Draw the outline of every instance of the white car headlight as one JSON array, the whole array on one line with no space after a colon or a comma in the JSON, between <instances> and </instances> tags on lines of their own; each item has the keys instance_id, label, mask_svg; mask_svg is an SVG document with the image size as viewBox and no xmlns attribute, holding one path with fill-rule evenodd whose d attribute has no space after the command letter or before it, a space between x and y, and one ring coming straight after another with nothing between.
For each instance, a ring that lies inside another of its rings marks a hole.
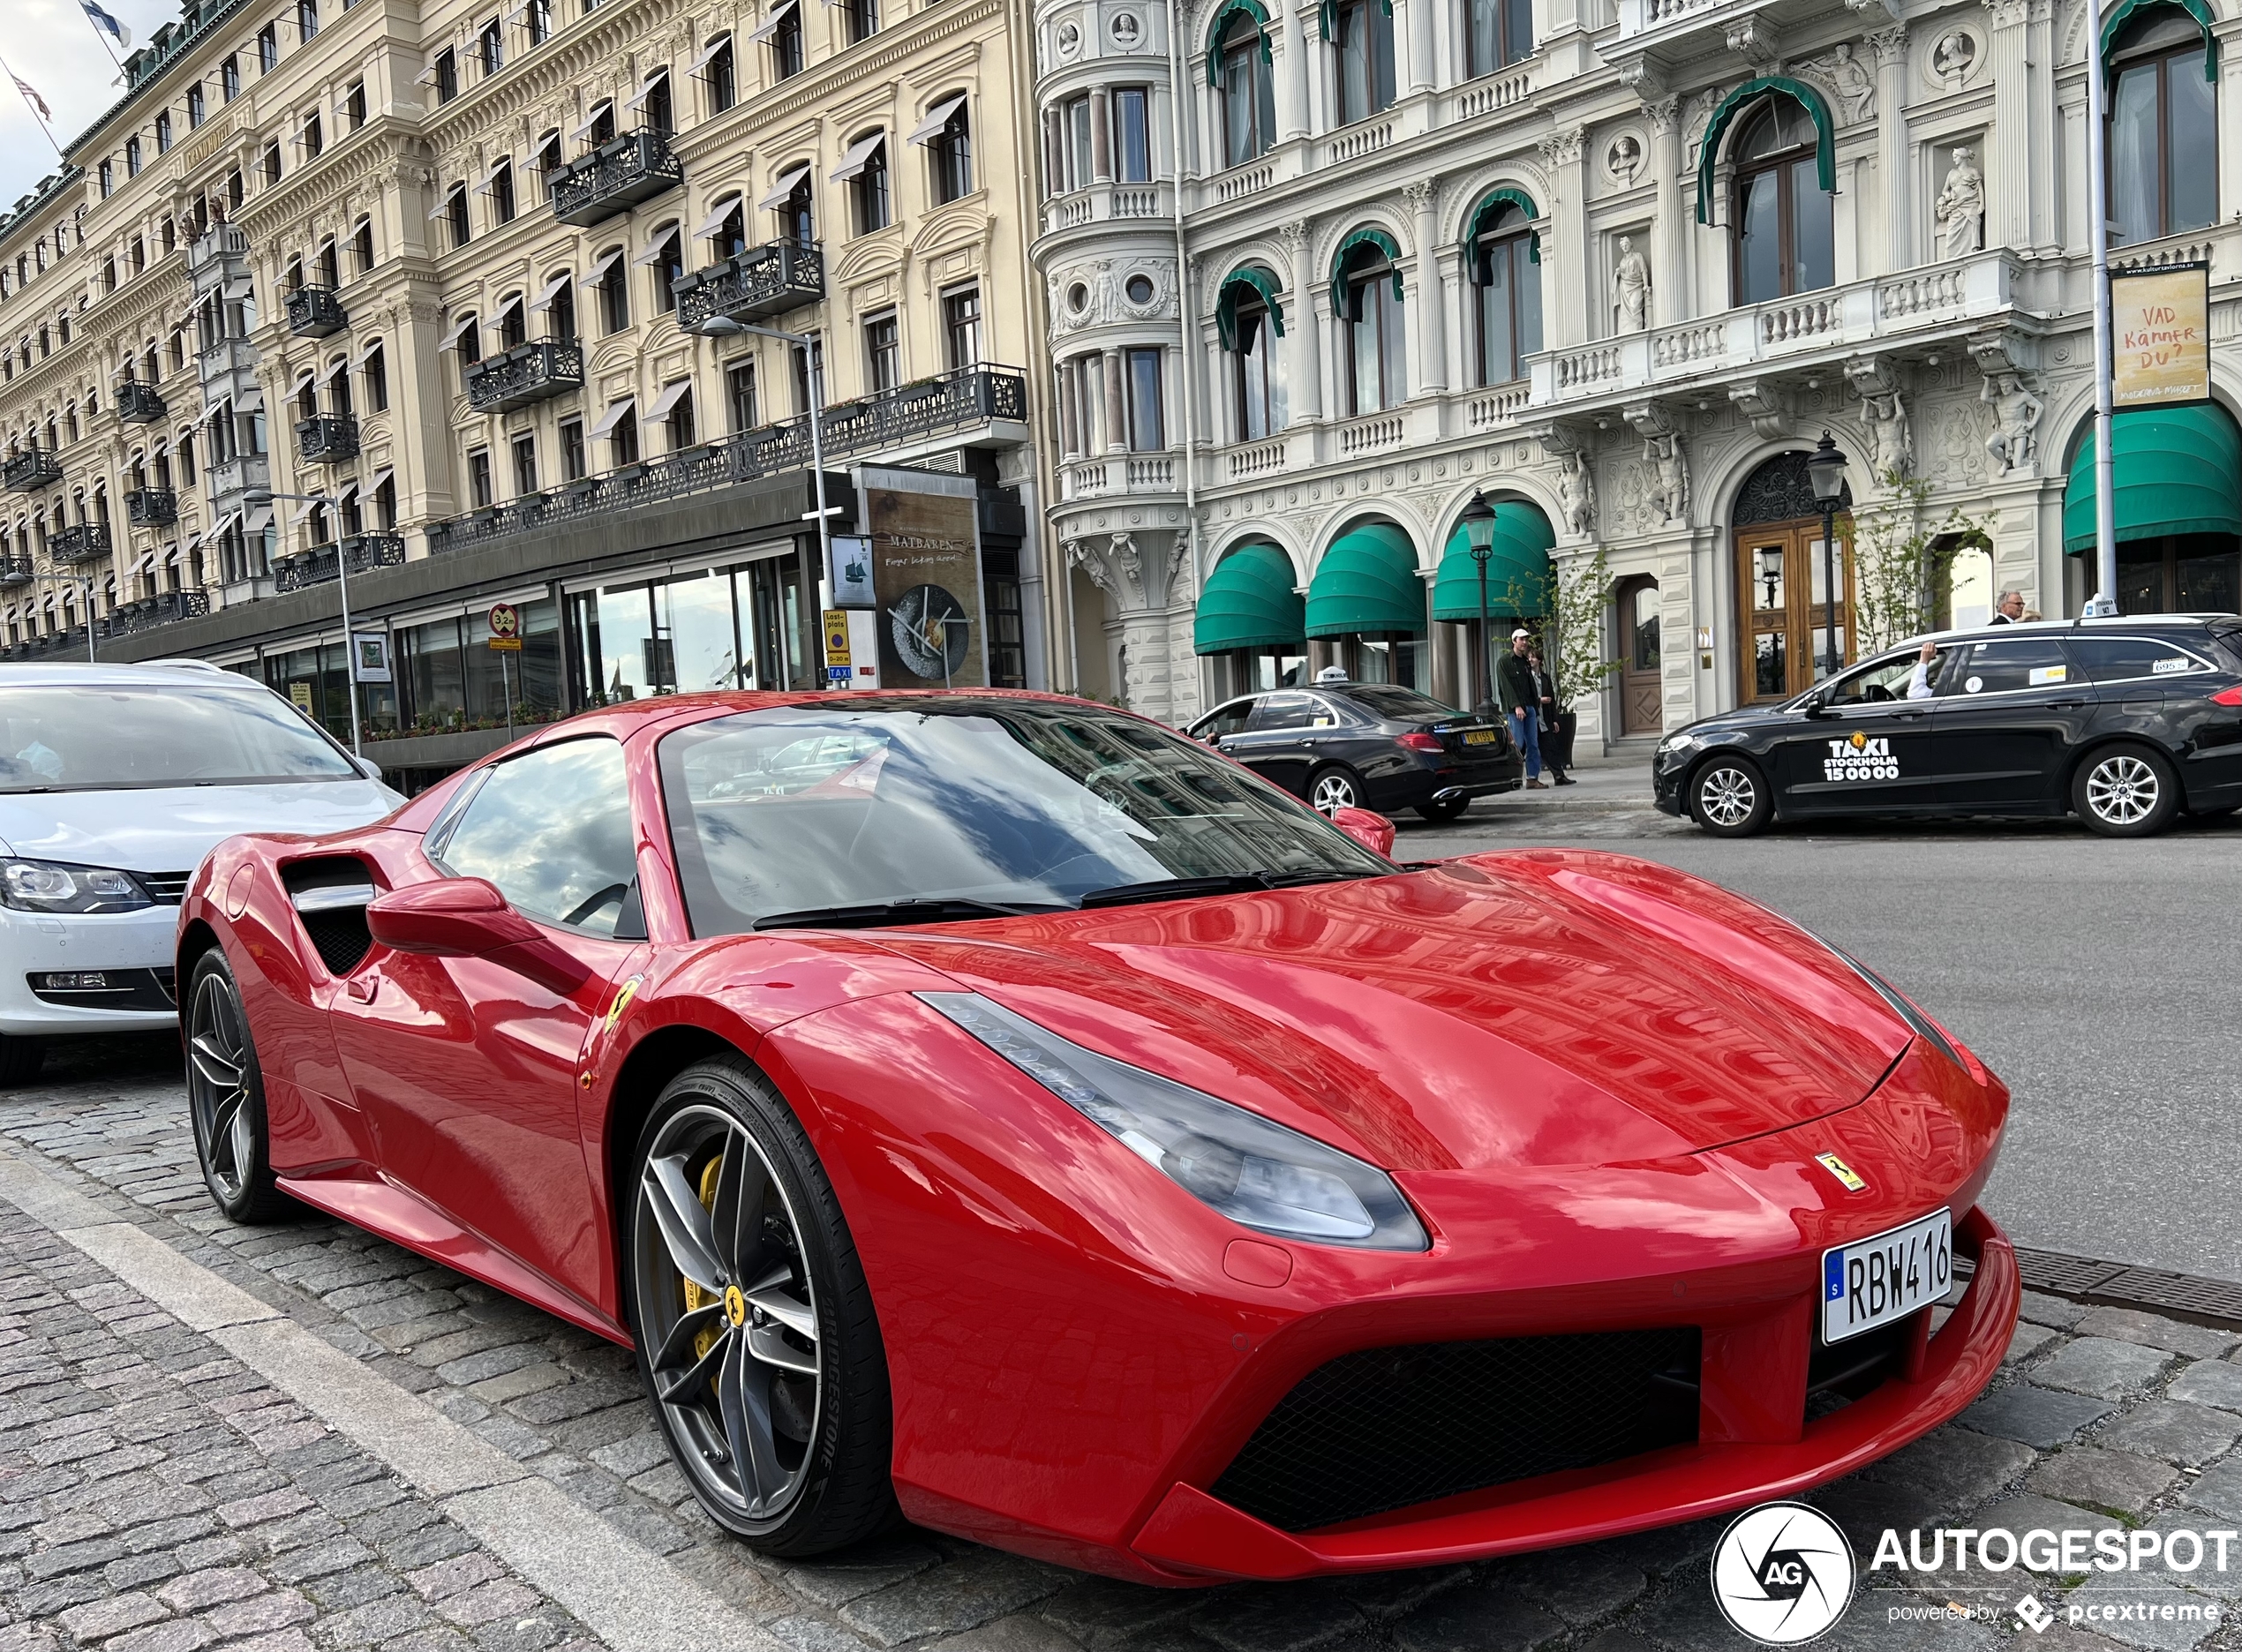
<instances>
[{"instance_id":1,"label":"white car headlight","mask_svg":"<svg viewBox=\"0 0 2242 1652\"><path fill-rule=\"evenodd\" d=\"M1682 755L1704 743L1698 736L1687 732L1678 732L1666 737L1657 748L1657 755L1660 756Z\"/></svg>"},{"instance_id":2,"label":"white car headlight","mask_svg":"<svg viewBox=\"0 0 2242 1652\"><path fill-rule=\"evenodd\" d=\"M114 869L8 859L0 862L0 902L20 910L53 913L102 913L136 911L154 904L132 873Z\"/></svg>"},{"instance_id":3,"label":"white car headlight","mask_svg":"<svg viewBox=\"0 0 2242 1652\"><path fill-rule=\"evenodd\" d=\"M1420 1251L1430 1247L1426 1232L1390 1178L1369 1164L1241 1108L1083 1048L976 994L922 992L916 996L1095 1123L1192 1194L1240 1225L1285 1239L1358 1248Z\"/></svg>"}]
</instances>

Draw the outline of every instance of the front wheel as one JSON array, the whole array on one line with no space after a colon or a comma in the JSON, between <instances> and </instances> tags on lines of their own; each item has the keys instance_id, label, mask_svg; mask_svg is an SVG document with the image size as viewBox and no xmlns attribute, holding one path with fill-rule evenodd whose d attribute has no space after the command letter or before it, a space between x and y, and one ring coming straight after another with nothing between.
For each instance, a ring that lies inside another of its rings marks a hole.
<instances>
[{"instance_id":1,"label":"front wheel","mask_svg":"<svg viewBox=\"0 0 2242 1652\"><path fill-rule=\"evenodd\" d=\"M1700 769L1691 784L1691 808L1697 821L1709 832L1720 837L1743 837L1764 830L1772 813L1771 792L1760 770L1745 758L1717 755Z\"/></svg>"},{"instance_id":2,"label":"front wheel","mask_svg":"<svg viewBox=\"0 0 2242 1652\"><path fill-rule=\"evenodd\" d=\"M222 951L214 947L202 955L192 972L186 1014L187 1093L198 1159L211 1201L230 1221L245 1224L267 1223L290 1213L291 1202L277 1189L271 1163L267 1110L260 1070L237 983Z\"/></svg>"},{"instance_id":3,"label":"front wheel","mask_svg":"<svg viewBox=\"0 0 2242 1652\"><path fill-rule=\"evenodd\" d=\"M868 1286L833 1190L801 1124L770 1082L743 1060L726 1057L691 1067L665 1087L642 1134L634 1161L628 1305L641 1372L674 1460L709 1515L756 1550L779 1556L810 1556L861 1540L898 1518L891 1482L892 1416L887 1366Z\"/></svg>"},{"instance_id":4,"label":"front wheel","mask_svg":"<svg viewBox=\"0 0 2242 1652\"><path fill-rule=\"evenodd\" d=\"M1337 765L1328 765L1317 770L1311 777L1308 800L1317 811L1328 817L1341 808L1363 807L1361 785L1351 771Z\"/></svg>"},{"instance_id":5,"label":"front wheel","mask_svg":"<svg viewBox=\"0 0 2242 1652\"><path fill-rule=\"evenodd\" d=\"M2114 837L2145 837L2164 830L2180 805L2178 778L2168 759L2145 745L2127 743L2108 747L2092 755L2074 774L2072 791L2073 807L2088 829L2101 835Z\"/></svg>"}]
</instances>

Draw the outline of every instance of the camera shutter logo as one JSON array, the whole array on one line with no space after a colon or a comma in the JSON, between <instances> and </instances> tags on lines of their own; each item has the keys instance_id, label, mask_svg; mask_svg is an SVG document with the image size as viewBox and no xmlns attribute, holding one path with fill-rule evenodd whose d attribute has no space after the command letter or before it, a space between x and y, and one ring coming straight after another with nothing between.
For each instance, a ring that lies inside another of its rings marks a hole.
<instances>
[{"instance_id":1,"label":"camera shutter logo","mask_svg":"<svg viewBox=\"0 0 2242 1652\"><path fill-rule=\"evenodd\" d=\"M1715 1602L1728 1622L1742 1634L1767 1646L1794 1646L1810 1641L1835 1625L1849 1605L1856 1583L1855 1562L1850 1544L1840 1529L1822 1512L1802 1504L1784 1502L1763 1505L1738 1516L1725 1530L1713 1552L1711 1580Z\"/></svg>"}]
</instances>

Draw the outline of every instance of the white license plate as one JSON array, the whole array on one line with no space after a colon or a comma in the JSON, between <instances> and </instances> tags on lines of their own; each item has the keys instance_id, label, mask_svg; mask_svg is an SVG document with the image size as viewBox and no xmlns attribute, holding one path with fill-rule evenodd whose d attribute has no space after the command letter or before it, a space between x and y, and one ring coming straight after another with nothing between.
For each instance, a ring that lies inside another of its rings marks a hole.
<instances>
[{"instance_id":1,"label":"white license plate","mask_svg":"<svg viewBox=\"0 0 2242 1652\"><path fill-rule=\"evenodd\" d=\"M1826 1250L1823 1258L1822 1340L1831 1345L1904 1318L1944 1297L1953 1281L1950 1211L1942 1209L1912 1223L1876 1236Z\"/></svg>"}]
</instances>

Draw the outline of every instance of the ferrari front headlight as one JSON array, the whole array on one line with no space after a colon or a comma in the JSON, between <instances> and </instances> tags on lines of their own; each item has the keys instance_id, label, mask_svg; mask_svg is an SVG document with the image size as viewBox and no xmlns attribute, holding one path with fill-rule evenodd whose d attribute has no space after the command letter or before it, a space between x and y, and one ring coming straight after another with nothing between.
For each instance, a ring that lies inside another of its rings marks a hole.
<instances>
[{"instance_id":1,"label":"ferrari front headlight","mask_svg":"<svg viewBox=\"0 0 2242 1652\"><path fill-rule=\"evenodd\" d=\"M18 860L0 860L0 902L19 910L52 913L108 913L140 910L154 904L132 874L116 869Z\"/></svg>"},{"instance_id":2,"label":"ferrari front headlight","mask_svg":"<svg viewBox=\"0 0 2242 1652\"><path fill-rule=\"evenodd\" d=\"M924 992L917 997L1055 1094L1201 1201L1244 1227L1288 1240L1371 1249L1424 1250L1430 1239L1390 1177L1369 1164L1244 1108L1081 1047L977 994Z\"/></svg>"}]
</instances>

